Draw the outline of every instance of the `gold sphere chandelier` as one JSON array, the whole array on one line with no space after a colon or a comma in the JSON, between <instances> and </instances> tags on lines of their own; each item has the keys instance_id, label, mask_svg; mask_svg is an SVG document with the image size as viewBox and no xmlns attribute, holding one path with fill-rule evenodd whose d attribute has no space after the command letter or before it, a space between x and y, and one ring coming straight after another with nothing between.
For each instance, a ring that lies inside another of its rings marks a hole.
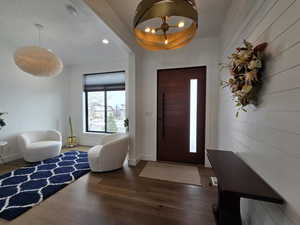
<instances>
[{"instance_id":1,"label":"gold sphere chandelier","mask_svg":"<svg viewBox=\"0 0 300 225\"><path fill-rule=\"evenodd\" d=\"M138 5L134 19L134 34L139 45L148 50L167 50L176 49L184 46L190 42L196 34L198 26L198 14L195 0L142 0Z\"/></svg>"}]
</instances>

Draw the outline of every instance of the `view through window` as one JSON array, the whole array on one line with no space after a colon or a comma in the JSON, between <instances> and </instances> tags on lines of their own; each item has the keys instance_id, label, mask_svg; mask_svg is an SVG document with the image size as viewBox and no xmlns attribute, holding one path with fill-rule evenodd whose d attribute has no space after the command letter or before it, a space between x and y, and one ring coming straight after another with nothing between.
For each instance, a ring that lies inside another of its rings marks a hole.
<instances>
[{"instance_id":1,"label":"view through window","mask_svg":"<svg viewBox=\"0 0 300 225\"><path fill-rule=\"evenodd\" d=\"M120 72L115 72L117 73L94 74L90 77L86 76L85 83L86 107L86 132L103 132L108 133L125 132L124 121L126 118L126 100L124 75L123 73L123 78L120 78Z\"/></svg>"}]
</instances>

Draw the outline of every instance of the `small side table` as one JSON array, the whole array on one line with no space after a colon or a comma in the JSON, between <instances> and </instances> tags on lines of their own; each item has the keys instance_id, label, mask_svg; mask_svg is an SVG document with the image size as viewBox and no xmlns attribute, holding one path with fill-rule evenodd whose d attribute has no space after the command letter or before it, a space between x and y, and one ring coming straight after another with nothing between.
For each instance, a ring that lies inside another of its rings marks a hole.
<instances>
[{"instance_id":1,"label":"small side table","mask_svg":"<svg viewBox=\"0 0 300 225\"><path fill-rule=\"evenodd\" d=\"M7 141L0 141L0 159L2 162L3 164L5 162L3 156L3 152L5 151L5 147L9 144L8 143Z\"/></svg>"}]
</instances>

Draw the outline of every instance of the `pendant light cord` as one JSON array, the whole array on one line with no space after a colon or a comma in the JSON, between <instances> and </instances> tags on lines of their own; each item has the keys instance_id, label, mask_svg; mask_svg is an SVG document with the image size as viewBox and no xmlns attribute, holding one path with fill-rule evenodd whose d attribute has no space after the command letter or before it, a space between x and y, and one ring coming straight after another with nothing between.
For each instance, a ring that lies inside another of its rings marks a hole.
<instances>
[{"instance_id":1,"label":"pendant light cord","mask_svg":"<svg viewBox=\"0 0 300 225\"><path fill-rule=\"evenodd\" d=\"M43 25L39 24L35 24L36 29L37 27L38 33L38 44L41 48L41 30L44 28Z\"/></svg>"},{"instance_id":2,"label":"pendant light cord","mask_svg":"<svg viewBox=\"0 0 300 225\"><path fill-rule=\"evenodd\" d=\"M42 30L38 29L38 45L41 46L41 31Z\"/></svg>"}]
</instances>

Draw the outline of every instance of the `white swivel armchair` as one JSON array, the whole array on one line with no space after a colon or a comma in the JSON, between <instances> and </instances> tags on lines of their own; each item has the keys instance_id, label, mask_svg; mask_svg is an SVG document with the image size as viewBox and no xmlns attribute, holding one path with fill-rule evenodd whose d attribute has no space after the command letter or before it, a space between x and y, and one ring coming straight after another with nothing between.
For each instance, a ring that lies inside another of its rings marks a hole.
<instances>
[{"instance_id":1,"label":"white swivel armchair","mask_svg":"<svg viewBox=\"0 0 300 225\"><path fill-rule=\"evenodd\" d=\"M122 168L128 152L129 146L129 138L127 134L118 134L116 135L110 135L103 139L101 145L95 146L89 150L88 154L88 158L91 170L95 172L104 172L111 171Z\"/></svg>"},{"instance_id":2,"label":"white swivel armchair","mask_svg":"<svg viewBox=\"0 0 300 225\"><path fill-rule=\"evenodd\" d=\"M62 136L60 132L53 130L49 130L45 131L34 131L21 134L18 138L18 143L23 155L25 161L32 162L36 162L57 156L58 154L59 156L62 146Z\"/></svg>"}]
</instances>

